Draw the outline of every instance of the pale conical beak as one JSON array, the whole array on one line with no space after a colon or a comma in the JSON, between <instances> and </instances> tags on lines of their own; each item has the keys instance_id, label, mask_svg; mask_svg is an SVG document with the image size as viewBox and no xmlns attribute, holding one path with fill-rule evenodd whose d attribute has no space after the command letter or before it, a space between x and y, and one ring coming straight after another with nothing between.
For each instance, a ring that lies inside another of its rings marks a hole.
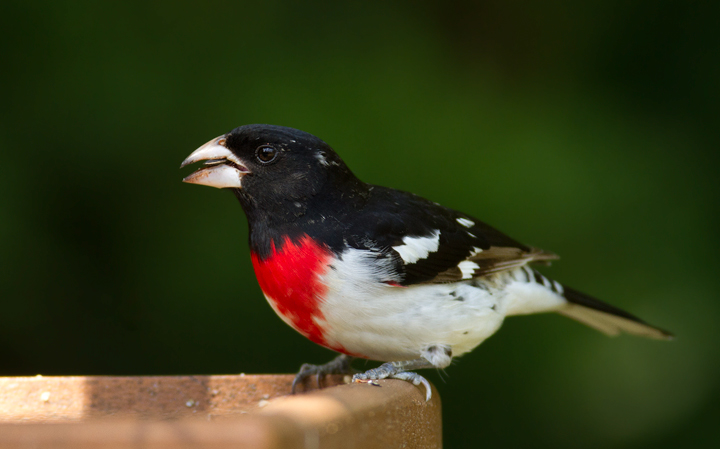
<instances>
[{"instance_id":1,"label":"pale conical beak","mask_svg":"<svg viewBox=\"0 0 720 449\"><path fill-rule=\"evenodd\" d=\"M241 178L250 172L247 168L225 145L226 140L224 136L220 136L208 142L200 147L184 160L181 167L200 161L205 161L206 167L199 169L183 179L183 182L209 186L217 188L241 188Z\"/></svg>"}]
</instances>

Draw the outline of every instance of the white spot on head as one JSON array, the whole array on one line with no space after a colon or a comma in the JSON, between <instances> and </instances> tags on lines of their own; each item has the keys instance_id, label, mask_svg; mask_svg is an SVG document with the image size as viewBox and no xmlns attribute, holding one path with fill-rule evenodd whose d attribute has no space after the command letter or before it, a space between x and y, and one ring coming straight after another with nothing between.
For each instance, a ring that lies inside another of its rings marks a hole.
<instances>
[{"instance_id":1,"label":"white spot on head","mask_svg":"<svg viewBox=\"0 0 720 449\"><path fill-rule=\"evenodd\" d=\"M430 253L438 250L439 246L439 241L440 231L436 229L431 236L425 237L418 237L404 236L402 245L394 246L393 248L400 256L406 264L414 263L421 259L427 258Z\"/></svg>"},{"instance_id":2,"label":"white spot on head","mask_svg":"<svg viewBox=\"0 0 720 449\"><path fill-rule=\"evenodd\" d=\"M315 156L321 164L321 165L325 166L329 166L330 165L325 157L324 153L322 151L318 151Z\"/></svg>"},{"instance_id":3,"label":"white spot on head","mask_svg":"<svg viewBox=\"0 0 720 449\"><path fill-rule=\"evenodd\" d=\"M458 267L461 271L462 275L462 279L471 279L473 276L476 269L479 269L479 265L474 262L466 260L458 264Z\"/></svg>"},{"instance_id":4,"label":"white spot on head","mask_svg":"<svg viewBox=\"0 0 720 449\"><path fill-rule=\"evenodd\" d=\"M460 217L461 218L457 218L456 221L463 226L470 228L474 226L475 224L474 222L468 219Z\"/></svg>"}]
</instances>

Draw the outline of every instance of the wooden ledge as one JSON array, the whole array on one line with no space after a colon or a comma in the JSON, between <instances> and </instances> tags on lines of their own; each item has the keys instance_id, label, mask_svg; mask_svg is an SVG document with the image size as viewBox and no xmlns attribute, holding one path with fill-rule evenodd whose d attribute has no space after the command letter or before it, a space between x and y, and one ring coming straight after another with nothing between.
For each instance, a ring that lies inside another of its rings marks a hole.
<instances>
[{"instance_id":1,"label":"wooden ledge","mask_svg":"<svg viewBox=\"0 0 720 449\"><path fill-rule=\"evenodd\" d=\"M439 396L434 387L431 401L425 402L423 389L403 381L391 380L379 381L380 388L369 384L344 384L343 376L329 376L324 384L338 386L289 396L293 375L235 375L231 376L87 377L28 377L0 378L0 448L114 448L141 447L145 449L182 447L225 448L354 448L363 449L396 447L417 448L441 448L441 417Z\"/></svg>"}]
</instances>

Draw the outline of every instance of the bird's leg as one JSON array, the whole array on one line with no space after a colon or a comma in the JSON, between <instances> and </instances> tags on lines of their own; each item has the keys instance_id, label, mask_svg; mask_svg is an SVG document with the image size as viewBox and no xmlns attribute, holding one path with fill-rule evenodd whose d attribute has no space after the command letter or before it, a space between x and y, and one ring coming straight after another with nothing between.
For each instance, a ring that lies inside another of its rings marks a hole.
<instances>
[{"instance_id":1,"label":"bird's leg","mask_svg":"<svg viewBox=\"0 0 720 449\"><path fill-rule=\"evenodd\" d=\"M408 381L417 386L423 384L426 390L426 401L429 401L431 396L431 390L429 382L423 376L409 370L438 367L422 356L421 358L407 361L389 362L383 364L377 368L371 369L363 373L358 373L353 376L353 382L377 380L388 378L398 379Z\"/></svg>"},{"instance_id":2,"label":"bird's leg","mask_svg":"<svg viewBox=\"0 0 720 449\"><path fill-rule=\"evenodd\" d=\"M341 353L333 360L323 365L303 364L292 383L292 392L294 395L297 384L305 382L303 381L314 374L316 376L317 388L321 387L320 383L321 377L330 374L350 374L356 372L351 366L353 358Z\"/></svg>"}]
</instances>

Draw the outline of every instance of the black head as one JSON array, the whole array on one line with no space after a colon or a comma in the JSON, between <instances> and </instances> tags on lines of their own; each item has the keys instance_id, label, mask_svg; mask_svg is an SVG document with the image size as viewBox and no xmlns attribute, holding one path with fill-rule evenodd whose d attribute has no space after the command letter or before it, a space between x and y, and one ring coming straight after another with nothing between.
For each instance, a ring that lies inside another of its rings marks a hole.
<instances>
[{"instance_id":1,"label":"black head","mask_svg":"<svg viewBox=\"0 0 720 449\"><path fill-rule=\"evenodd\" d=\"M216 187L233 189L251 221L258 219L287 222L304 216L311 204L319 205L320 209L333 206L337 199L349 193L353 195L366 187L352 173L329 145L311 134L291 128L271 125L245 125L208 142L193 153L183 162L183 166L204 160L206 167L193 173L183 181Z\"/></svg>"}]
</instances>

